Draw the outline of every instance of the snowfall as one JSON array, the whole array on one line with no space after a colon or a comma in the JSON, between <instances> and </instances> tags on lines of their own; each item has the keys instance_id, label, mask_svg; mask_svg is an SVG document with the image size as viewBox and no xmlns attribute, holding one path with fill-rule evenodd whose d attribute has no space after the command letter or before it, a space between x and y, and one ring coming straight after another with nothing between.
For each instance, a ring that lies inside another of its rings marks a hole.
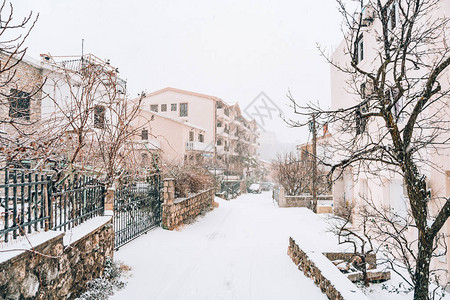
<instances>
[{"instance_id":1,"label":"snowfall","mask_svg":"<svg viewBox=\"0 0 450 300\"><path fill-rule=\"evenodd\" d=\"M271 200L271 192L264 192L260 194L244 194L233 200L227 201L216 198L220 206L192 223L174 231L170 231L159 228L152 230L119 249L115 254L115 259L131 267L127 286L115 294L111 299L157 299L161 300L192 299L271 299L327 299L317 286L296 267L287 254L288 241L290 236L309 248L321 252L342 250L337 244L337 239L328 229L327 215L317 215L305 208L280 208ZM386 291L383 286L394 287L399 285L400 279L393 274L392 279L382 284L374 284L364 291L369 299L379 300L394 299L412 299L413 294L399 294Z\"/></svg>"}]
</instances>

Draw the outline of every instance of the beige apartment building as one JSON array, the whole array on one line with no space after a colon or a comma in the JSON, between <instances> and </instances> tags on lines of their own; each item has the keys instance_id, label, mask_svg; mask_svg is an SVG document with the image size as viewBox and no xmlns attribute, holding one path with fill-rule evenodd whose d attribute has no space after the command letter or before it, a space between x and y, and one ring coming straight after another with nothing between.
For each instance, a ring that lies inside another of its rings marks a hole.
<instances>
[{"instance_id":1,"label":"beige apartment building","mask_svg":"<svg viewBox=\"0 0 450 300\"><path fill-rule=\"evenodd\" d=\"M181 164L185 161L206 162L209 158L203 154L209 154L212 158L213 147L199 141L205 134L205 130L188 122L184 122L161 114L156 112L141 109L139 113L139 117L133 120L133 127L138 130L133 142L134 151L139 153L138 161L139 159L143 167L149 167L155 157L150 157L150 155L157 154L160 159L176 164Z\"/></svg>"},{"instance_id":2,"label":"beige apartment building","mask_svg":"<svg viewBox=\"0 0 450 300\"><path fill-rule=\"evenodd\" d=\"M178 127L184 124L190 126L189 133L184 133L183 143L177 143L175 149L161 155L168 160L176 160L182 157L184 161L200 161L205 165L221 168L227 173L240 174L251 171L257 160L257 139L258 135L256 121L243 118L238 104L230 105L218 97L168 87L149 94L143 98L141 107L143 111L151 112L161 118L167 118L178 123L172 123ZM163 131L167 138L177 128ZM178 153L184 153L181 157Z\"/></svg>"},{"instance_id":3,"label":"beige apartment building","mask_svg":"<svg viewBox=\"0 0 450 300\"><path fill-rule=\"evenodd\" d=\"M398 215L406 216L410 207L402 177L395 172L387 170L381 170L376 174L363 169L347 168L333 187L334 206L338 207L343 204L347 205L364 203L364 198L372 201L379 207L386 206ZM431 190L432 198L442 198L450 196L450 149L446 147L438 152L425 150L421 154L424 160L432 163L420 165L420 171L426 175L427 185ZM374 63L378 66L378 57L377 50L381 47L374 33L381 28L381 22L373 13L370 7L366 7L363 14L364 22L357 44L358 67L364 70L371 70ZM358 95L347 83L355 83L355 79L332 66L331 71L331 110L351 107L365 101L360 96L370 94L370 86L361 83L361 88L366 90ZM377 122L368 123L367 127L361 125L361 119L355 116L354 132L339 132L339 129L331 127L330 131L333 136L329 143L339 140L354 138L364 130L375 137L380 131ZM331 60L341 66L349 66L351 62L347 50L348 45L343 40L332 55ZM437 269L450 270L450 251L446 250L442 245L436 249L436 254L447 253L437 258L433 259L431 269ZM393 32L400 26L401 16L398 11L398 6L395 1L388 11L390 15L389 25ZM426 15L433 20L442 15L450 15L450 8L449 1L441 1L442 6L431 15ZM440 76L439 81L442 86L442 90L448 90L450 86L450 72L448 71ZM430 215L443 204L437 201L430 203ZM450 225L448 220L441 231L448 236L450 233ZM427 115L422 117L432 116L436 114L436 109L431 107L425 111ZM418 78L423 70L417 67L411 69ZM405 126L405 121L400 118L398 122L400 129ZM335 151L333 160L339 161L340 153ZM443 274L443 283L449 282L448 274ZM428 57L421 57L426 63L430 63L432 58ZM448 95L441 102L449 104ZM411 242L415 240L414 233L410 232ZM447 237L447 246L450 241ZM430 222L434 221L430 217Z\"/></svg>"}]
</instances>

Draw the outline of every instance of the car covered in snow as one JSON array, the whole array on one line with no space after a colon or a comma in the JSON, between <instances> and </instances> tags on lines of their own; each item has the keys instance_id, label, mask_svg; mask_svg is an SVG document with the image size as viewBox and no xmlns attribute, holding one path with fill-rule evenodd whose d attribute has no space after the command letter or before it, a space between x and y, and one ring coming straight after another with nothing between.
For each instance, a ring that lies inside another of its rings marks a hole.
<instances>
[{"instance_id":1,"label":"car covered in snow","mask_svg":"<svg viewBox=\"0 0 450 300\"><path fill-rule=\"evenodd\" d=\"M269 191L273 189L274 185L272 182L262 182L261 185L262 191Z\"/></svg>"},{"instance_id":2,"label":"car covered in snow","mask_svg":"<svg viewBox=\"0 0 450 300\"><path fill-rule=\"evenodd\" d=\"M248 189L248 192L251 193L261 193L261 184L257 183L253 183L253 185L252 183Z\"/></svg>"}]
</instances>

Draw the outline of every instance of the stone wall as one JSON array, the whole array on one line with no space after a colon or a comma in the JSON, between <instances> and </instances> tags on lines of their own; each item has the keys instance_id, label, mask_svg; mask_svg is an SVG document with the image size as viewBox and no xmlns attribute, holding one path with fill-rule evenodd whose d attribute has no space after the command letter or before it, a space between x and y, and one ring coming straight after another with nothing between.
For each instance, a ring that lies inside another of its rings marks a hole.
<instances>
[{"instance_id":1,"label":"stone wall","mask_svg":"<svg viewBox=\"0 0 450 300\"><path fill-rule=\"evenodd\" d=\"M311 278L320 289L329 299L335 300L352 300L354 299L363 300L368 298L341 273L325 256L320 253L308 252L301 249L291 237L289 239L288 254L294 263L307 277Z\"/></svg>"},{"instance_id":2,"label":"stone wall","mask_svg":"<svg viewBox=\"0 0 450 300\"><path fill-rule=\"evenodd\" d=\"M312 195L308 195L290 196L285 195L285 189L282 187L280 187L278 198L279 207L306 207L308 208L313 199ZM328 201L332 201L334 196L330 195L321 195L317 196L317 201L321 201L325 200ZM322 209L321 212L329 212L329 209Z\"/></svg>"},{"instance_id":3,"label":"stone wall","mask_svg":"<svg viewBox=\"0 0 450 300\"><path fill-rule=\"evenodd\" d=\"M355 256L355 254L354 253L344 252L326 252L322 254L329 259L331 261L342 260L346 262L351 262ZM376 268L376 254L372 253L368 253L370 254L366 254L366 263L369 264L368 269L372 269Z\"/></svg>"},{"instance_id":4,"label":"stone wall","mask_svg":"<svg viewBox=\"0 0 450 300\"><path fill-rule=\"evenodd\" d=\"M99 227L88 230L80 226L73 229L84 230L88 233L71 243L67 243L67 238L63 232L50 239L48 239L31 249L0 263L0 299L73 299L85 290L87 282L103 274L106 257L113 257L114 235L111 217L108 221L100 223ZM45 232L37 235L49 234Z\"/></svg>"},{"instance_id":5,"label":"stone wall","mask_svg":"<svg viewBox=\"0 0 450 300\"><path fill-rule=\"evenodd\" d=\"M169 230L173 230L178 226L192 222L197 216L213 208L214 196L215 195L214 188L208 189L186 198L174 198L175 192L173 179L164 179L164 196L163 194L164 201L162 211L162 227Z\"/></svg>"}]
</instances>

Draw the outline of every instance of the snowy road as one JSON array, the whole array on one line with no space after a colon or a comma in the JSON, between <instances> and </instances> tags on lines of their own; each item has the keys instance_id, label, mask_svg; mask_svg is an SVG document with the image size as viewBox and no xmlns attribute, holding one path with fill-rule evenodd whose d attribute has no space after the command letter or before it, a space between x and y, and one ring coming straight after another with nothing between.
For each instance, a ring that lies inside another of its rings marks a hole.
<instances>
[{"instance_id":1,"label":"snowy road","mask_svg":"<svg viewBox=\"0 0 450 300\"><path fill-rule=\"evenodd\" d=\"M297 269L287 255L288 237L295 232L295 237L309 240L313 244L317 243L324 247L324 232L322 226L317 226L319 217L302 208L280 209L272 203L270 191L259 195L250 194L241 196L237 199L229 202L218 199L220 206L205 216L198 219L196 223L186 226L179 231L169 231L158 228L128 244L115 253L115 258L132 267L132 275L125 289L116 293L111 299L165 299L169 300L184 299L298 299L327 299L314 284Z\"/></svg>"}]
</instances>

